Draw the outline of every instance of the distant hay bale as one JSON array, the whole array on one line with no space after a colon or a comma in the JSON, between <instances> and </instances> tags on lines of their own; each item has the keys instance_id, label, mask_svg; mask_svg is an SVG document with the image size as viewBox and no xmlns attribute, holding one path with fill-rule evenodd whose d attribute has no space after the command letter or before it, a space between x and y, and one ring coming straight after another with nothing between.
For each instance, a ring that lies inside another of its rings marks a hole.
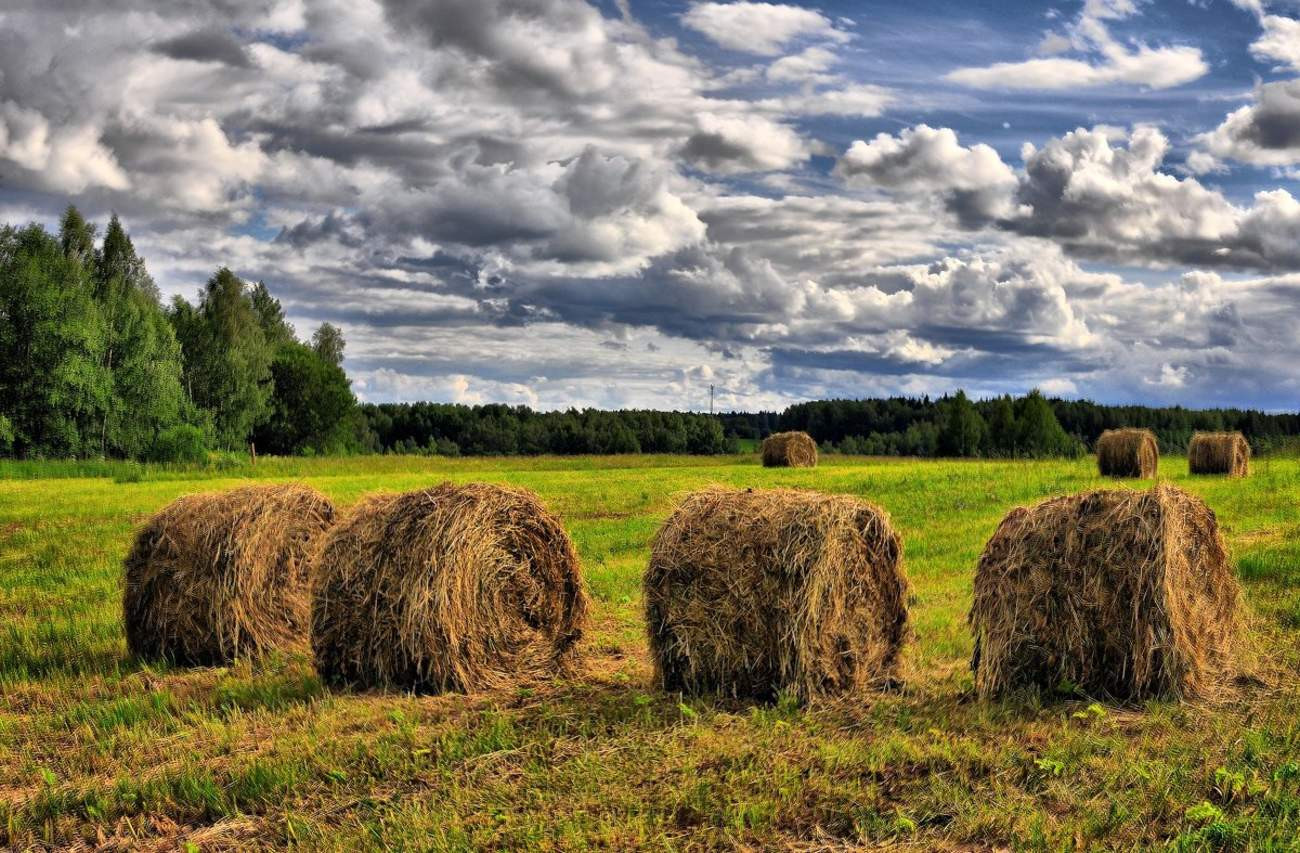
<instances>
[{"instance_id":1,"label":"distant hay bale","mask_svg":"<svg viewBox=\"0 0 1300 853\"><path fill-rule=\"evenodd\" d=\"M459 485L444 483L433 489L368 498L329 533L319 554L312 620L312 643L317 671L328 681L367 687L395 687L419 692L474 691L534 681L569 671L586 623L589 605L573 544L559 522L530 491L482 483Z\"/></svg>"},{"instance_id":2,"label":"distant hay bale","mask_svg":"<svg viewBox=\"0 0 1300 853\"><path fill-rule=\"evenodd\" d=\"M309 623L309 594L310 552L319 536L332 524L336 511L329 500L314 490L296 485L271 485L183 497L164 508L140 530L125 561L124 622L129 650L137 656L194 665L220 665L245 656L256 657L274 649L305 648Z\"/></svg>"},{"instance_id":3,"label":"distant hay bale","mask_svg":"<svg viewBox=\"0 0 1300 853\"><path fill-rule=\"evenodd\" d=\"M1050 500L1009 513L988 542L978 564L969 620L976 644L972 665L978 694L985 699L1017 687L1034 686L1051 690L1068 683L1091 695L1134 701L1153 696L1193 696L1208 693L1232 675L1243 617L1239 586L1213 513L1199 498L1170 485L1160 485L1146 491L1094 491Z\"/></svg>"},{"instance_id":4,"label":"distant hay bale","mask_svg":"<svg viewBox=\"0 0 1300 853\"><path fill-rule=\"evenodd\" d=\"M1159 449L1155 435L1148 429L1118 429L1104 431L1097 442L1098 467L1102 476L1147 479L1155 477L1158 469Z\"/></svg>"},{"instance_id":5,"label":"distant hay bale","mask_svg":"<svg viewBox=\"0 0 1300 853\"><path fill-rule=\"evenodd\" d=\"M1245 477L1249 475L1249 464L1251 453L1250 445L1241 432L1198 432L1193 435L1188 448L1189 471L1193 474L1225 474L1232 477Z\"/></svg>"},{"instance_id":6,"label":"distant hay bale","mask_svg":"<svg viewBox=\"0 0 1300 853\"><path fill-rule=\"evenodd\" d=\"M883 509L853 497L794 490L737 491L714 486L688 496L655 535L644 587L649 640L657 678L663 689L767 699L784 690L803 698L889 684L897 680L900 650L909 635L907 601L908 585L902 566L900 540Z\"/></svg>"},{"instance_id":7,"label":"distant hay bale","mask_svg":"<svg viewBox=\"0 0 1300 853\"><path fill-rule=\"evenodd\" d=\"M818 460L817 445L809 434L798 431L790 431L773 434L763 440L761 447L762 463L764 467L815 467Z\"/></svg>"}]
</instances>

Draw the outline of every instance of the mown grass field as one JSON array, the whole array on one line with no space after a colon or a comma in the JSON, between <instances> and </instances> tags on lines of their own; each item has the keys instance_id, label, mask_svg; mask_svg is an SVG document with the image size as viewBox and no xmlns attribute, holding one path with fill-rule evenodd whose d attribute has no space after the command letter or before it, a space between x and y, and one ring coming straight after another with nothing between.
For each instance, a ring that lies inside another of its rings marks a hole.
<instances>
[{"instance_id":1,"label":"mown grass field","mask_svg":"<svg viewBox=\"0 0 1300 853\"><path fill-rule=\"evenodd\" d=\"M0 669L0 848L116 846L133 849L224 849L294 845L324 849L840 848L896 845L912 849L1293 848L1300 830L1300 695L1292 678L1300 659L1300 460L1257 460L1251 480L1188 478L1183 458L1163 459L1163 476L1207 498L1226 530L1255 615L1262 681L1217 704L1157 702L1133 709L1026 695L990 705L972 699L966 614L975 559L1000 518L1011 506L1099 484L1091 460L1037 463L826 458L816 470L771 471L743 456L718 459L664 457L462 460L387 457L338 460L263 460L255 471L155 471L119 465L0 464ZM118 615L120 564L136 524L179 494L234 486L252 477L302 480L348 506L365 493L479 478L533 488L564 521L576 541L595 603L593 630L584 642L585 674L572 682L494 694L429 697L350 693L322 688L305 657L220 669L167 669L128 658ZM651 535L679 493L713 482L747 486L799 486L862 495L886 507L905 538L917 641L906 655L907 688L800 707L788 702L762 706L661 694L652 688L638 590Z\"/></svg>"}]
</instances>

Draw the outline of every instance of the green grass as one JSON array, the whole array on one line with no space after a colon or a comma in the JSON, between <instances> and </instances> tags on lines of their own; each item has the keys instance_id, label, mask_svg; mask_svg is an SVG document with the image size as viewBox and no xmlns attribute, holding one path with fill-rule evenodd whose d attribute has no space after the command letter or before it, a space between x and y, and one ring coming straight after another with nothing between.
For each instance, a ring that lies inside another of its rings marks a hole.
<instances>
[{"instance_id":1,"label":"green grass","mask_svg":"<svg viewBox=\"0 0 1300 853\"><path fill-rule=\"evenodd\" d=\"M1293 848L1300 829L1300 695L1288 674L1300 667L1300 460L1260 459L1250 481L1186 477L1182 458L1162 461L1169 479L1202 495L1216 511L1239 563L1269 683L1219 705L1153 702L1136 709L1024 696L993 704L971 699L966 622L974 561L1000 518L1011 506L1099 484L1090 460L1046 462L919 461L826 457L816 470L766 470L742 458L633 457L446 460L421 458L273 459L193 469L94 463L1 463L0 482L0 848L107 844L165 849L277 847L466 849L699 848L896 845L918 849ZM141 664L126 655L119 615L119 566L136 524L181 493L234 486L251 478L303 480L348 506L367 493L478 479L529 486L562 518L577 543L596 606L582 676L565 683L493 694L431 697L350 693L323 688L305 659L293 656L223 669L183 669ZM677 495L713 481L740 486L801 486L865 496L887 508L905 537L918 642L906 653L907 688L797 707L788 701L764 706L661 694L652 688L638 592L650 538Z\"/></svg>"}]
</instances>

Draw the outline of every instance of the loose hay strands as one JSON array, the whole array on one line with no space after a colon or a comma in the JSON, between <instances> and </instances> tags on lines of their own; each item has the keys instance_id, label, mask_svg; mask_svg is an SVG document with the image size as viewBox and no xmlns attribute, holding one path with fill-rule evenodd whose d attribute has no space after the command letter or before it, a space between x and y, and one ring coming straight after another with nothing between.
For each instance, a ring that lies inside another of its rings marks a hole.
<instances>
[{"instance_id":1,"label":"loose hay strands","mask_svg":"<svg viewBox=\"0 0 1300 853\"><path fill-rule=\"evenodd\" d=\"M1249 464L1251 453L1250 445L1241 432L1196 432L1189 443L1188 452L1189 470L1191 474L1225 474L1231 477L1249 477Z\"/></svg>"},{"instance_id":2,"label":"loose hay strands","mask_svg":"<svg viewBox=\"0 0 1300 853\"><path fill-rule=\"evenodd\" d=\"M129 651L139 656L197 665L222 665L242 656L259 656L270 650L306 647L310 608L309 589L310 553L316 539L332 524L336 512L328 499L311 489L295 485L256 486L180 498L155 515L139 532L125 561L124 620Z\"/></svg>"},{"instance_id":3,"label":"loose hay strands","mask_svg":"<svg viewBox=\"0 0 1300 853\"><path fill-rule=\"evenodd\" d=\"M902 545L885 512L870 503L847 496L792 490L738 491L715 486L689 495L656 534L644 583L648 633L658 681L664 689L767 699L784 690L803 698L892 683L898 678L899 653L909 635L907 599L909 589L901 561Z\"/></svg>"},{"instance_id":4,"label":"loose hay strands","mask_svg":"<svg viewBox=\"0 0 1300 853\"><path fill-rule=\"evenodd\" d=\"M327 681L429 692L482 690L539 680L569 671L586 623L589 606L573 545L560 523L530 491L487 484L443 485L428 490L368 498L331 532L319 554L318 579L312 617L314 655L318 671Z\"/></svg>"},{"instance_id":5,"label":"loose hay strands","mask_svg":"<svg viewBox=\"0 0 1300 853\"><path fill-rule=\"evenodd\" d=\"M766 467L815 467L818 460L817 444L806 432L791 431L772 434L763 441L761 447L762 464Z\"/></svg>"},{"instance_id":6,"label":"loose hay strands","mask_svg":"<svg viewBox=\"0 0 1300 853\"><path fill-rule=\"evenodd\" d=\"M987 544L978 564L969 619L976 643L972 662L978 694L985 699L1017 687L1034 686L1050 690L1069 683L1088 694L1132 701L1154 696L1196 696L1212 693L1234 674L1245 619L1240 590L1213 512L1198 498L1173 486L1161 485L1146 491L1102 490L1058 498L1009 512Z\"/></svg>"},{"instance_id":7,"label":"loose hay strands","mask_svg":"<svg viewBox=\"0 0 1300 853\"><path fill-rule=\"evenodd\" d=\"M1159 449L1155 435L1148 429L1119 429L1104 431L1097 442L1097 453L1099 469L1102 476L1146 479L1155 478L1158 469Z\"/></svg>"}]
</instances>

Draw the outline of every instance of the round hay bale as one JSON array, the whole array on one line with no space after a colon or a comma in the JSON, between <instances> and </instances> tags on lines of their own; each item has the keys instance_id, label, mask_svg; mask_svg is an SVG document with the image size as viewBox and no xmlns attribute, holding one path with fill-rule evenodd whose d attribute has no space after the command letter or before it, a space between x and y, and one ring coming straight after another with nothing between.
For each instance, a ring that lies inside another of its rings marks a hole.
<instances>
[{"instance_id":1,"label":"round hay bale","mask_svg":"<svg viewBox=\"0 0 1300 853\"><path fill-rule=\"evenodd\" d=\"M124 622L129 650L137 656L193 665L221 665L243 656L257 657L271 650L306 647L310 605L310 552L319 536L334 522L335 510L331 502L317 491L297 485L250 486L224 492L184 496L166 507L141 528L125 561Z\"/></svg>"},{"instance_id":2,"label":"round hay bale","mask_svg":"<svg viewBox=\"0 0 1300 853\"><path fill-rule=\"evenodd\" d=\"M419 692L474 691L534 681L569 672L586 623L589 605L575 550L561 523L527 490L482 483L459 485L444 483L437 488L368 498L332 531L320 549L312 620L312 642L317 671L327 681L366 687L395 687Z\"/></svg>"},{"instance_id":3,"label":"round hay bale","mask_svg":"<svg viewBox=\"0 0 1300 853\"><path fill-rule=\"evenodd\" d=\"M1231 477L1249 477L1249 463L1251 455L1250 445L1241 432L1198 432L1193 435L1188 448L1189 473L1194 474L1225 474Z\"/></svg>"},{"instance_id":4,"label":"round hay bale","mask_svg":"<svg viewBox=\"0 0 1300 853\"><path fill-rule=\"evenodd\" d=\"M1194 696L1209 693L1233 675L1243 617L1239 586L1213 512L1198 498L1174 486L1160 485L1146 491L1100 490L1053 499L1009 513L988 542L977 566L969 622L976 642L972 663L978 695L985 698L1028 685L1052 691L1067 683L1090 695L1133 701L1156 696Z\"/></svg>"},{"instance_id":5,"label":"round hay bale","mask_svg":"<svg viewBox=\"0 0 1300 853\"><path fill-rule=\"evenodd\" d=\"M657 680L665 690L769 699L783 690L803 699L896 682L900 650L909 635L907 601L909 587L903 570L901 541L882 508L848 496L793 490L738 491L714 486L688 496L655 535L644 587L647 627Z\"/></svg>"},{"instance_id":6,"label":"round hay bale","mask_svg":"<svg viewBox=\"0 0 1300 853\"><path fill-rule=\"evenodd\" d=\"M1100 475L1110 477L1148 479L1155 477L1158 469L1159 447L1154 433L1145 429L1119 429L1104 431L1098 440L1096 447Z\"/></svg>"},{"instance_id":7,"label":"round hay bale","mask_svg":"<svg viewBox=\"0 0 1300 853\"><path fill-rule=\"evenodd\" d=\"M761 446L762 463L764 467L815 467L818 460L817 444L807 432L790 431L773 434L764 439Z\"/></svg>"}]
</instances>

